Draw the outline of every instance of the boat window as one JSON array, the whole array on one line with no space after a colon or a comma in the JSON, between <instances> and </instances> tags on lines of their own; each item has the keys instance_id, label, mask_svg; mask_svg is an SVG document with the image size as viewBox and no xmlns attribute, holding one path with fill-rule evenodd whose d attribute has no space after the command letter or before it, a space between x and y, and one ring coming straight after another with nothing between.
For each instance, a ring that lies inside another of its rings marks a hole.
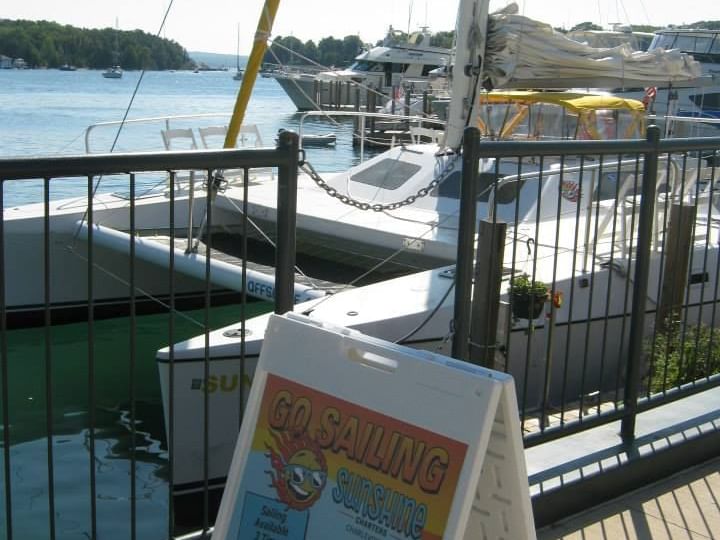
<instances>
[{"instance_id":1,"label":"boat window","mask_svg":"<svg viewBox=\"0 0 720 540\"><path fill-rule=\"evenodd\" d=\"M440 67L441 66L435 65L423 65L422 72L422 76L429 76L430 72Z\"/></svg>"},{"instance_id":2,"label":"boat window","mask_svg":"<svg viewBox=\"0 0 720 540\"><path fill-rule=\"evenodd\" d=\"M380 188L390 190L395 190L403 185L422 168L418 165L392 159L384 159L350 176L350 180Z\"/></svg>"},{"instance_id":3,"label":"boat window","mask_svg":"<svg viewBox=\"0 0 720 540\"><path fill-rule=\"evenodd\" d=\"M407 70L408 64L402 64L392 63L391 66L391 72L394 73L403 73Z\"/></svg>"},{"instance_id":4,"label":"boat window","mask_svg":"<svg viewBox=\"0 0 720 540\"><path fill-rule=\"evenodd\" d=\"M710 45L711 38L709 37L686 35L679 35L674 45L674 48L679 49L684 52L693 53L703 53L707 52Z\"/></svg>"},{"instance_id":5,"label":"boat window","mask_svg":"<svg viewBox=\"0 0 720 540\"><path fill-rule=\"evenodd\" d=\"M574 138L577 128L577 115L568 113L566 109L560 106L552 104L540 104L528 105L520 103L495 103L491 104L482 104L480 112L481 130L485 136L495 139L515 139L520 138L543 139L561 139Z\"/></svg>"},{"instance_id":6,"label":"boat window","mask_svg":"<svg viewBox=\"0 0 720 540\"><path fill-rule=\"evenodd\" d=\"M709 52L711 53L720 54L720 34L719 34L715 36L715 39L711 47Z\"/></svg>"},{"instance_id":7,"label":"boat window","mask_svg":"<svg viewBox=\"0 0 720 540\"><path fill-rule=\"evenodd\" d=\"M352 64L349 69L351 70L365 72L382 72L383 68L382 64L375 62L364 60L359 60Z\"/></svg>"},{"instance_id":8,"label":"boat window","mask_svg":"<svg viewBox=\"0 0 720 540\"><path fill-rule=\"evenodd\" d=\"M677 34L658 34L654 39L652 45L651 43L650 49L661 48L668 50L672 48Z\"/></svg>"}]
</instances>

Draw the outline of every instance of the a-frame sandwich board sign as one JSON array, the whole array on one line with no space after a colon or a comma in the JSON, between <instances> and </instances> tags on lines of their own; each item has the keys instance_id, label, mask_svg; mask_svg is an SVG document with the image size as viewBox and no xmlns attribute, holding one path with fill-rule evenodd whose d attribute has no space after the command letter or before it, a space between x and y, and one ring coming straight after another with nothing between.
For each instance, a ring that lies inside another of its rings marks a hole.
<instances>
[{"instance_id":1,"label":"a-frame sandwich board sign","mask_svg":"<svg viewBox=\"0 0 720 540\"><path fill-rule=\"evenodd\" d=\"M535 536L513 379L509 376L425 351L421 351L373 338L358 332L290 313L270 319L212 539L217 540L377 539L412 540L440 538L526 540Z\"/></svg>"}]
</instances>

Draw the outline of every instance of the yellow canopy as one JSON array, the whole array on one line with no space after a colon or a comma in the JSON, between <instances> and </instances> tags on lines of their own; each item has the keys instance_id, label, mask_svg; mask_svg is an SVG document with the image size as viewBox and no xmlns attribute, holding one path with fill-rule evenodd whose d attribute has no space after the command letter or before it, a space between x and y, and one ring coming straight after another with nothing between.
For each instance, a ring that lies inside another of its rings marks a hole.
<instances>
[{"instance_id":1,"label":"yellow canopy","mask_svg":"<svg viewBox=\"0 0 720 540\"><path fill-rule=\"evenodd\" d=\"M588 94L567 92L517 91L495 91L487 93L482 93L479 97L480 103L506 103L511 102L529 105L546 103L561 106L577 114L598 110L621 109L641 113L645 113L645 108L642 102L637 100L617 97L612 95Z\"/></svg>"}]
</instances>

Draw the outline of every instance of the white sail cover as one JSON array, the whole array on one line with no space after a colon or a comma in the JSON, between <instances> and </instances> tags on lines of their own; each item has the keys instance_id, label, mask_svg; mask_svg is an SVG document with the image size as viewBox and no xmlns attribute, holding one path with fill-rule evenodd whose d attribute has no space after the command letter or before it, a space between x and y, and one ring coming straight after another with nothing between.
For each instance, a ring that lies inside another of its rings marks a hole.
<instances>
[{"instance_id":1,"label":"white sail cover","mask_svg":"<svg viewBox=\"0 0 720 540\"><path fill-rule=\"evenodd\" d=\"M534 86L546 86L542 81L552 81L553 87L588 86L602 86L603 79L617 81L619 86L639 85L648 86L662 82L690 81L701 76L700 64L690 56L677 50L656 49L648 52L634 51L626 45L609 48L596 48L574 41L555 31L550 25L519 15L517 4L513 3L489 16L484 74L494 88L514 86L512 81L535 81Z\"/></svg>"}]
</instances>

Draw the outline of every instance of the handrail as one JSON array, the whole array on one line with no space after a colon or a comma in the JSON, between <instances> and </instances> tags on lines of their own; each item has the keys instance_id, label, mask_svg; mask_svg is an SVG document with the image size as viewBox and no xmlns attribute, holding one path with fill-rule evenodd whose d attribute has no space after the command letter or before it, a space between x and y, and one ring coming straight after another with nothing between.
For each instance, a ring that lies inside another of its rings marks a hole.
<instances>
[{"instance_id":1,"label":"handrail","mask_svg":"<svg viewBox=\"0 0 720 540\"><path fill-rule=\"evenodd\" d=\"M126 153L116 153L51 157L36 157L0 159L0 181L11 180L46 178L93 176L118 173L176 170L213 170L245 167L249 168L272 167L277 166L279 161L286 162L290 160L296 163L296 157L271 147L260 149L231 149Z\"/></svg>"},{"instance_id":2,"label":"handrail","mask_svg":"<svg viewBox=\"0 0 720 540\"><path fill-rule=\"evenodd\" d=\"M199 113L190 115L175 115L156 117L148 117L131 119L100 122L90 124L85 130L85 150L89 155L90 151L89 145L90 133L95 129L101 127L108 127L112 126L163 121L166 123L166 128L169 128L169 121L174 120L205 118L213 118L230 117L230 113Z\"/></svg>"}]
</instances>

